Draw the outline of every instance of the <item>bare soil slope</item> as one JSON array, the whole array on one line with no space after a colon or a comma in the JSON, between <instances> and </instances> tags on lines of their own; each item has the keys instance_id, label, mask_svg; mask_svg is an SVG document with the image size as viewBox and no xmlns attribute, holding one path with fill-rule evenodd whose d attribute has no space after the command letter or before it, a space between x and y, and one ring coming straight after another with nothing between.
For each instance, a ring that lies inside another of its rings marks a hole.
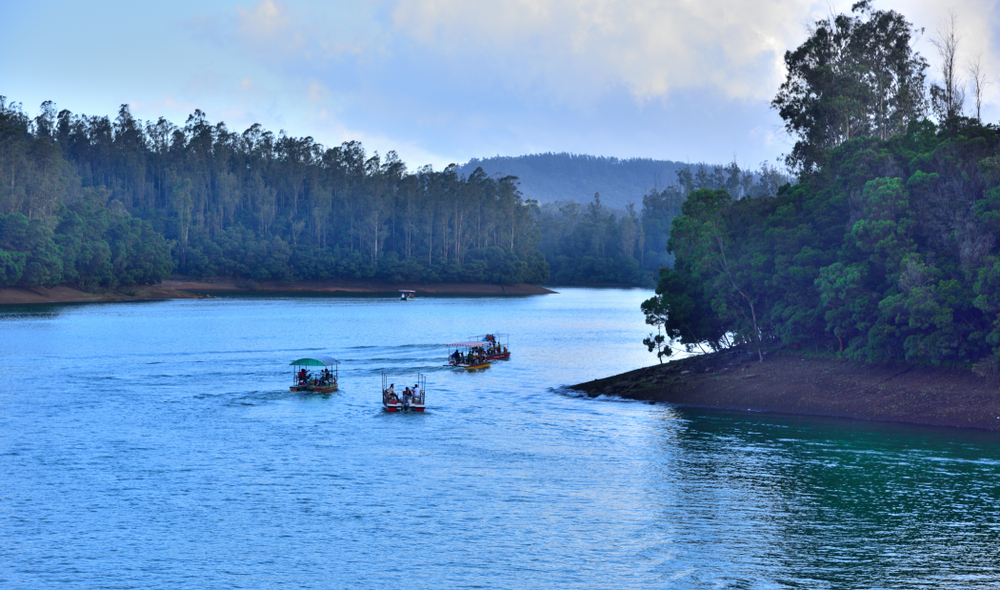
<instances>
[{"instance_id":1,"label":"bare soil slope","mask_svg":"<svg viewBox=\"0 0 1000 590\"><path fill-rule=\"evenodd\" d=\"M143 286L124 292L90 293L64 286L49 289L45 288L0 288L0 305L9 305L51 303L102 302L159 299L174 299L185 298L192 299L201 298L205 296L166 287L162 286Z\"/></svg>"}]
</instances>

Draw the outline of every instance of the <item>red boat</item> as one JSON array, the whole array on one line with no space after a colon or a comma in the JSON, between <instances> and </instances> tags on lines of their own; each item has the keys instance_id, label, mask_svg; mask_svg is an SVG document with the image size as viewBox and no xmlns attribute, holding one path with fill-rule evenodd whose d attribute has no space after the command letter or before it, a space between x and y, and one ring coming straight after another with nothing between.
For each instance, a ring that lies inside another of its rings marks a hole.
<instances>
[{"instance_id":1,"label":"red boat","mask_svg":"<svg viewBox=\"0 0 1000 590\"><path fill-rule=\"evenodd\" d=\"M384 410L388 412L425 412L426 377L421 374L417 373L417 382L412 388L404 386L396 391L394 383L389 383L389 376L382 371L382 398Z\"/></svg>"},{"instance_id":2,"label":"red boat","mask_svg":"<svg viewBox=\"0 0 1000 590\"><path fill-rule=\"evenodd\" d=\"M486 334L486 335L473 337L473 339L483 343L482 347L485 351L487 360L507 360L510 358L509 341L509 334Z\"/></svg>"}]
</instances>

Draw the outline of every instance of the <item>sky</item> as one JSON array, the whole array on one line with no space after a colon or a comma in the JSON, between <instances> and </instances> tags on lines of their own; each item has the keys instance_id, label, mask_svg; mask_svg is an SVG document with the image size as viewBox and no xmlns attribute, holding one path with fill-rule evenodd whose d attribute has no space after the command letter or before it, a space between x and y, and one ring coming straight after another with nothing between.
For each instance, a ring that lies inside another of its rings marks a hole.
<instances>
[{"instance_id":1,"label":"sky","mask_svg":"<svg viewBox=\"0 0 1000 590\"><path fill-rule=\"evenodd\" d=\"M370 153L395 150L411 170L428 163L438 169L474 158L553 152L719 163L736 162L746 168L779 161L794 142L769 104L784 79L783 54L805 41L810 23L830 14L850 11L851 1L766 0L745 2L730 0L172 0L168 2L38 0L0 3L0 93L34 116L45 99L78 114L115 116L120 104L128 104L136 117L150 121L162 116L180 126L198 108L214 123L224 121L230 130L243 131L254 123L331 146L359 139ZM982 120L1000 121L1000 19L996 0L959 0L950 4L938 0L876 1L875 8L897 10L925 32L916 47L931 62L930 80L938 79L939 58L930 40L951 9L958 19L960 63L979 57L987 75Z\"/></svg>"}]
</instances>

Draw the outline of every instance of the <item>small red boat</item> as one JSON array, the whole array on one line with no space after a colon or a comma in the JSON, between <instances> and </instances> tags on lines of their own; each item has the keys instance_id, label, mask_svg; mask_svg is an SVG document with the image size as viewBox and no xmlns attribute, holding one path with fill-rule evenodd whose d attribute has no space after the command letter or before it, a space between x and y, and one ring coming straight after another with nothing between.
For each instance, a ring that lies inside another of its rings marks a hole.
<instances>
[{"instance_id":1,"label":"small red boat","mask_svg":"<svg viewBox=\"0 0 1000 590\"><path fill-rule=\"evenodd\" d=\"M487 360L507 360L510 358L509 341L509 334L485 334L487 335L474 337L472 338L483 343L482 347L485 352Z\"/></svg>"},{"instance_id":2,"label":"small red boat","mask_svg":"<svg viewBox=\"0 0 1000 590\"><path fill-rule=\"evenodd\" d=\"M382 398L384 410L388 412L425 412L426 377L418 373L416 384L412 387L401 386L400 390L395 390L395 384L389 382L389 376L382 371Z\"/></svg>"}]
</instances>

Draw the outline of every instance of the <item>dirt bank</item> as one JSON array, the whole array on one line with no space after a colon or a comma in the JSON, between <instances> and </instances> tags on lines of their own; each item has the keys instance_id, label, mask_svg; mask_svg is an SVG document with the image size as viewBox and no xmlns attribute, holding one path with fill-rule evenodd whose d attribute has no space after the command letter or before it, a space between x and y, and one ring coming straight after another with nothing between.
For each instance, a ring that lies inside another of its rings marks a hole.
<instances>
[{"instance_id":1,"label":"dirt bank","mask_svg":"<svg viewBox=\"0 0 1000 590\"><path fill-rule=\"evenodd\" d=\"M156 286L141 286L118 292L90 293L64 286L52 288L0 288L0 305L11 305L47 303L97 302L160 299L203 298L212 293L266 292L283 293L376 293L397 294L400 289L414 289L418 297L422 294L447 295L486 295L490 296L551 294L555 291L525 283L509 285L449 283L423 285L417 284L394 284L376 281L308 281L288 283L270 282L257 283L218 279L214 280L169 279Z\"/></svg>"},{"instance_id":2,"label":"dirt bank","mask_svg":"<svg viewBox=\"0 0 1000 590\"><path fill-rule=\"evenodd\" d=\"M10 305L50 303L100 302L165 299L177 299L184 298L189 299L202 298L206 296L161 286L142 286L123 292L90 293L64 286L49 288L0 288L0 305Z\"/></svg>"},{"instance_id":3,"label":"dirt bank","mask_svg":"<svg viewBox=\"0 0 1000 590\"><path fill-rule=\"evenodd\" d=\"M525 295L550 294L554 291L534 285L525 283L501 285L495 284L440 283L436 284L402 283L393 283L371 280L349 280L303 281L289 283L273 282L263 282L257 283L219 279L215 280L193 279L171 279L163 281L163 286L180 290L205 293L218 292L251 292L256 291L282 293L375 293L397 294L401 288L415 290L418 297L422 294L451 295Z\"/></svg>"},{"instance_id":4,"label":"dirt bank","mask_svg":"<svg viewBox=\"0 0 1000 590\"><path fill-rule=\"evenodd\" d=\"M762 364L746 353L725 351L718 353L679 360L573 386L593 397L604 394L633 399L672 403L680 406L772 412L918 424L1000 430L1000 385L966 370L898 365L880 365L826 358L809 358L786 353L768 358Z\"/></svg>"}]
</instances>

